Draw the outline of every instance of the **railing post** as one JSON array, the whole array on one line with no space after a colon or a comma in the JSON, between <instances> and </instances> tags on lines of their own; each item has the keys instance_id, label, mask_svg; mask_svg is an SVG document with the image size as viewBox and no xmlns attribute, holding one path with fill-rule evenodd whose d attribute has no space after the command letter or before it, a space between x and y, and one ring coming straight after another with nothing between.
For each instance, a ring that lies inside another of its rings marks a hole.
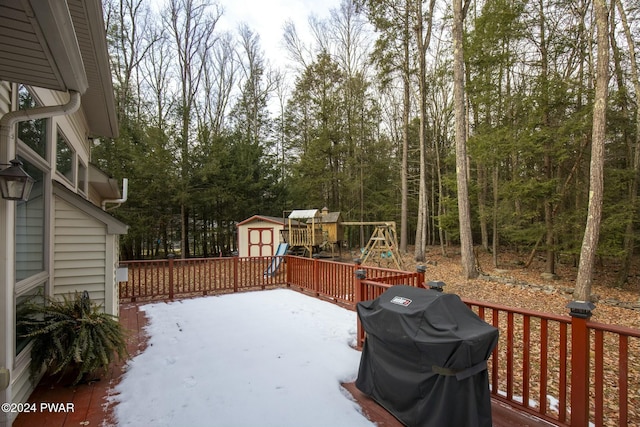
<instances>
[{"instance_id":1,"label":"railing post","mask_svg":"<svg viewBox=\"0 0 640 427\"><path fill-rule=\"evenodd\" d=\"M423 265L418 265L416 268L418 275L418 282L417 286L421 286L420 285L424 286L425 280L425 273L427 268Z\"/></svg>"},{"instance_id":2,"label":"railing post","mask_svg":"<svg viewBox=\"0 0 640 427\"><path fill-rule=\"evenodd\" d=\"M593 303L585 301L572 301L566 307L570 309L571 323L571 420L570 426L574 427L584 427L589 425L589 368L590 338L587 323L595 307Z\"/></svg>"},{"instance_id":3,"label":"railing post","mask_svg":"<svg viewBox=\"0 0 640 427\"><path fill-rule=\"evenodd\" d=\"M434 290L439 292L443 292L443 288L445 285L446 284L442 281L429 281L426 286L427 286L428 289Z\"/></svg>"},{"instance_id":4,"label":"railing post","mask_svg":"<svg viewBox=\"0 0 640 427\"><path fill-rule=\"evenodd\" d=\"M366 277L366 270L362 269L357 269L355 272L355 281L354 285L355 295L355 304L361 302L363 298L363 293L362 282ZM357 318L357 336L356 345L357 349L361 350L363 346L364 342L364 331L358 316ZM356 309L357 312L357 306Z\"/></svg>"},{"instance_id":5,"label":"railing post","mask_svg":"<svg viewBox=\"0 0 640 427\"><path fill-rule=\"evenodd\" d=\"M293 269L291 263L295 262L295 260L290 255L286 254L284 257L285 272L286 282L286 287L290 289L292 282L292 273Z\"/></svg>"},{"instance_id":6,"label":"railing post","mask_svg":"<svg viewBox=\"0 0 640 427\"><path fill-rule=\"evenodd\" d=\"M173 300L174 296L174 264L175 254L170 254L166 257L168 257L169 265L169 300Z\"/></svg>"}]
</instances>

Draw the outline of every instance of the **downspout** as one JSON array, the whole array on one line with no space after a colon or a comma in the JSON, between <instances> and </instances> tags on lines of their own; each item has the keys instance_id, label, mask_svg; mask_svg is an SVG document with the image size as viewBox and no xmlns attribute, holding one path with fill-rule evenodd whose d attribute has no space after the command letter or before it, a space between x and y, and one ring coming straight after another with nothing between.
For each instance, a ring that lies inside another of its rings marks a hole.
<instances>
[{"instance_id":1,"label":"downspout","mask_svg":"<svg viewBox=\"0 0 640 427\"><path fill-rule=\"evenodd\" d=\"M7 113L0 118L0 147L9 147L10 142L15 142L15 124L24 121L41 119L64 115L69 115L75 113L79 108L81 104L81 96L79 92L69 90L70 100L65 104L52 106L38 107L27 110L18 110Z\"/></svg>"},{"instance_id":2,"label":"downspout","mask_svg":"<svg viewBox=\"0 0 640 427\"><path fill-rule=\"evenodd\" d=\"M116 203L116 205L112 207L110 207L110 209L114 209L118 207L123 203L127 201L128 195L128 180L127 178L123 178L123 182L122 197L118 199L106 199L102 201L101 206L103 210L106 210L106 204L109 203Z\"/></svg>"}]
</instances>

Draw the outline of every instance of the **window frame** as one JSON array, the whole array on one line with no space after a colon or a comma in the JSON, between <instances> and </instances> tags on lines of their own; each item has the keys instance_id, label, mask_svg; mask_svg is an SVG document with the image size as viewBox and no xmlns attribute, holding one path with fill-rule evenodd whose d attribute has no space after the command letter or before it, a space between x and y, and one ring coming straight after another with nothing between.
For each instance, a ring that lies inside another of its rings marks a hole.
<instances>
[{"instance_id":1,"label":"window frame","mask_svg":"<svg viewBox=\"0 0 640 427\"><path fill-rule=\"evenodd\" d=\"M52 161L52 164L55 164L56 175L62 178L67 182L75 186L77 181L77 157L76 152L66 136L59 126L56 126L55 148L54 153L55 157L55 161ZM59 169L60 152L59 149L61 143L65 145L69 152L70 162L70 169L68 172L64 172Z\"/></svg>"},{"instance_id":2,"label":"window frame","mask_svg":"<svg viewBox=\"0 0 640 427\"><path fill-rule=\"evenodd\" d=\"M78 192L86 196L88 194L87 190L88 180L88 168L86 164L76 155L77 163L77 186Z\"/></svg>"}]
</instances>

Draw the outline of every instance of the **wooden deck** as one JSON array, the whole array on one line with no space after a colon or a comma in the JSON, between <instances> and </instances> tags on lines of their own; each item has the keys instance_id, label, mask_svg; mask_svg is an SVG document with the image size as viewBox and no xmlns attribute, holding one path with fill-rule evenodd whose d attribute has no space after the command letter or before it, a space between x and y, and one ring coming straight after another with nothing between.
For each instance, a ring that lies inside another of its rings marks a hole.
<instances>
[{"instance_id":1,"label":"wooden deck","mask_svg":"<svg viewBox=\"0 0 640 427\"><path fill-rule=\"evenodd\" d=\"M102 426L115 425L112 411L113 405L108 398L110 390L116 385L123 371L123 363L115 363L99 381L75 386L65 386L65 380L59 382L48 380L41 382L29 398L29 402L39 406L42 402L73 404L73 413L39 411L34 413L21 413L14 422L12 427L57 427ZM129 332L128 341L129 355L134 356L146 348L146 337L143 329L147 322L144 312L140 311L138 303L121 304L120 313L120 321ZM534 417L516 411L508 406L492 400L493 427L538 426L550 426L554 425ZM353 383L343 385L353 396L363 409L363 413L380 427L402 427L401 423L381 406L358 390Z\"/></svg>"}]
</instances>

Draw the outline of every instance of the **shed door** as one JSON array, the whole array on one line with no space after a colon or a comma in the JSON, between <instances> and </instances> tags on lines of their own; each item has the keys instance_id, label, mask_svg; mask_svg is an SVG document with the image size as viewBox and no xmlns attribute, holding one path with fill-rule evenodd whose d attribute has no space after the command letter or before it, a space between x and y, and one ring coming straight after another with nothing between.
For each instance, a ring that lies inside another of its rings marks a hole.
<instances>
[{"instance_id":1,"label":"shed door","mask_svg":"<svg viewBox=\"0 0 640 427\"><path fill-rule=\"evenodd\" d=\"M273 235L274 233L272 228L248 228L248 256L271 256L274 254L273 241L274 243Z\"/></svg>"}]
</instances>

